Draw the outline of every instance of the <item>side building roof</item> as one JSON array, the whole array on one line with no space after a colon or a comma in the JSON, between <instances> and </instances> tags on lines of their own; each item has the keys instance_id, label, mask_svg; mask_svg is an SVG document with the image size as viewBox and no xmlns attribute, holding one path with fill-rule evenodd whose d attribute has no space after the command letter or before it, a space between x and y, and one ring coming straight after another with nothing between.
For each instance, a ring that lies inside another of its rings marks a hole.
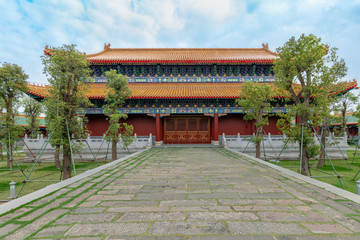
<instances>
[{"instance_id":1,"label":"side building roof","mask_svg":"<svg viewBox=\"0 0 360 240\"><path fill-rule=\"evenodd\" d=\"M25 127L29 126L29 125L27 121L28 117L25 115L16 115L15 118L15 124ZM38 117L39 121L39 127L42 128L46 128L46 124L45 119L44 117Z\"/></svg>"},{"instance_id":2,"label":"side building roof","mask_svg":"<svg viewBox=\"0 0 360 240\"><path fill-rule=\"evenodd\" d=\"M355 117L353 112L349 113L346 113L345 117L346 119L346 124L349 125L353 125L355 126L359 124L359 119L356 117ZM335 122L336 123L332 123L331 126L339 126L341 125L340 120L341 122L341 115L339 114L335 114L337 115L333 115L336 117Z\"/></svg>"}]
</instances>

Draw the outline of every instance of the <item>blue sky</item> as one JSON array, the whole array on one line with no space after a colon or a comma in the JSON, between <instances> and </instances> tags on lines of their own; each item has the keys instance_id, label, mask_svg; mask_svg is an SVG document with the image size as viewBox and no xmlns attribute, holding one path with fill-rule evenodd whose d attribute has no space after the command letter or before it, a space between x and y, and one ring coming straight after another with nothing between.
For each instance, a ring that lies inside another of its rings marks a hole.
<instances>
[{"instance_id":1,"label":"blue sky","mask_svg":"<svg viewBox=\"0 0 360 240\"><path fill-rule=\"evenodd\" d=\"M260 47L262 43L268 43L270 49L274 51L278 47L282 45L292 36L298 37L303 33L307 34L312 33L322 38L323 42L339 49L338 55L346 60L348 68L348 75L344 80L360 79L360 73L360 0L345 1L341 0L291 0L287 1L253 0L130 0L0 0L0 62L6 62L15 63L23 67L25 71L29 76L29 81L36 83L47 83L46 77L42 73L41 57L45 45L58 46L65 44L76 44L81 52L92 53L101 51L105 42L115 48L130 47L138 48L151 47L229 47L249 48Z\"/></svg>"}]
</instances>

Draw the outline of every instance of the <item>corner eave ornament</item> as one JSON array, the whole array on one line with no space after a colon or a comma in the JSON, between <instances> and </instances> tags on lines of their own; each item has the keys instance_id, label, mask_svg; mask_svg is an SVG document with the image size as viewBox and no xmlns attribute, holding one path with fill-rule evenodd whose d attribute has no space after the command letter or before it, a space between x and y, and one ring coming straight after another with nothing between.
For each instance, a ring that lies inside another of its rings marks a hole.
<instances>
[{"instance_id":1,"label":"corner eave ornament","mask_svg":"<svg viewBox=\"0 0 360 240\"><path fill-rule=\"evenodd\" d=\"M267 50L269 49L268 44L269 43L264 43L263 42L262 47Z\"/></svg>"},{"instance_id":2,"label":"corner eave ornament","mask_svg":"<svg viewBox=\"0 0 360 240\"><path fill-rule=\"evenodd\" d=\"M104 50L105 50L109 49L111 45L109 44L111 43L104 43Z\"/></svg>"}]
</instances>

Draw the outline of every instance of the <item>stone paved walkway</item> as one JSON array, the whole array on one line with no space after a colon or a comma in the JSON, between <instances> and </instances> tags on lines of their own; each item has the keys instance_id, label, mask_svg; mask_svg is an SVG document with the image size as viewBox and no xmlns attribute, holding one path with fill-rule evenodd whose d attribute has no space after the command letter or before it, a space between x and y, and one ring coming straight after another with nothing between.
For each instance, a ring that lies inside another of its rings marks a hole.
<instances>
[{"instance_id":1,"label":"stone paved walkway","mask_svg":"<svg viewBox=\"0 0 360 240\"><path fill-rule=\"evenodd\" d=\"M360 239L360 205L270 168L220 148L154 148L136 157L131 158L124 162L66 187L50 195L37 200L0 217L0 235L7 239L89 239L98 240L109 239L140 240L147 239L154 240L175 239L208 240L223 239L227 240L240 239L278 240L313 239Z\"/></svg>"}]
</instances>

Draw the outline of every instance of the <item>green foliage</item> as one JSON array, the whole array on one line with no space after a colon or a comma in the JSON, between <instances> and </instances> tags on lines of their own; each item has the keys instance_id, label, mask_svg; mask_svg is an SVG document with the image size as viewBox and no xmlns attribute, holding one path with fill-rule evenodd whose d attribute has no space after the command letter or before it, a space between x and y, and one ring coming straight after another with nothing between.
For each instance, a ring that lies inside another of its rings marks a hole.
<instances>
[{"instance_id":1,"label":"green foliage","mask_svg":"<svg viewBox=\"0 0 360 240\"><path fill-rule=\"evenodd\" d=\"M118 142L119 138L119 133L122 124L120 123L121 119L126 119L128 116L125 114L119 112L112 114L108 114L107 121L108 119L109 125L107 132L106 130L105 140L110 141ZM105 114L105 111L104 112Z\"/></svg>"},{"instance_id":2,"label":"green foliage","mask_svg":"<svg viewBox=\"0 0 360 240\"><path fill-rule=\"evenodd\" d=\"M356 107L356 113L355 111L354 115L358 120L359 123L360 115L360 105L359 103Z\"/></svg>"},{"instance_id":3,"label":"green foliage","mask_svg":"<svg viewBox=\"0 0 360 240\"><path fill-rule=\"evenodd\" d=\"M244 118L246 120L256 120L256 127L261 128L263 126L268 124L268 119L269 115L268 112L270 112L271 108L272 95L272 91L271 87L267 84L260 84L252 82L244 82L242 86L241 93L242 91L242 96L238 99L236 101L239 106L243 107L243 109L246 114Z\"/></svg>"},{"instance_id":4,"label":"green foliage","mask_svg":"<svg viewBox=\"0 0 360 240\"><path fill-rule=\"evenodd\" d=\"M244 82L241 90L242 94L239 99L236 100L237 104L242 107L245 113L244 120L255 120L256 130L257 128L257 133L255 139L252 140L256 143L261 142L262 138L262 130L264 125L268 125L268 121L269 113L271 109L272 93L271 87L267 84L260 84L252 82Z\"/></svg>"},{"instance_id":5,"label":"green foliage","mask_svg":"<svg viewBox=\"0 0 360 240\"><path fill-rule=\"evenodd\" d=\"M8 147L10 145L11 149L16 141L20 139L20 135L21 137L24 133L25 129L21 126L15 124L14 122L10 121L3 121L2 124L0 132L0 141Z\"/></svg>"},{"instance_id":6,"label":"green foliage","mask_svg":"<svg viewBox=\"0 0 360 240\"><path fill-rule=\"evenodd\" d=\"M346 128L347 125L346 114L354 111L353 106L357 104L358 102L358 96L357 96L351 92L346 92L348 93L342 94L336 98L336 100L333 105L333 110L335 114L339 114L335 121L341 123L341 136L343 136L347 129ZM360 114L356 113L355 112L355 117L356 117Z\"/></svg>"},{"instance_id":7,"label":"green foliage","mask_svg":"<svg viewBox=\"0 0 360 240\"><path fill-rule=\"evenodd\" d=\"M279 59L275 60L273 70L275 74L277 88L290 93L290 98L295 104L287 106L288 116L284 116L284 114L280 114L284 119L278 123L279 128L286 133L300 142L301 134L301 127L297 126L293 128L290 127L291 117L297 115L300 117L300 124L304 126L305 131L304 140L304 150L308 153L307 147L312 148L312 141L308 140L312 137L312 131L305 127L310 123L316 126L320 118L320 113L325 110L321 107L328 102L327 96L330 90L336 90L336 84L338 80L345 76L347 69L343 59L339 59L336 53L337 49L333 48L329 49L327 45L321 43L321 39L311 34L307 36L303 34L299 39L291 38L281 47L276 50L279 54ZM304 154L302 159L304 168L303 174L308 175L308 159L313 151L309 150L309 155Z\"/></svg>"},{"instance_id":8,"label":"green foliage","mask_svg":"<svg viewBox=\"0 0 360 240\"><path fill-rule=\"evenodd\" d=\"M290 124L293 119L292 120L293 116L290 111L289 113L285 114L279 114L281 118L279 119L277 123L277 127L286 135L291 137L289 141L294 143L296 142L301 143L301 138L302 140L304 145L307 146L305 150L306 152L302 154L306 155L307 160L308 159L312 158L320 154L320 146L316 145L315 142L313 135L313 129L310 127L304 127L302 131L301 126L301 125L290 126Z\"/></svg>"},{"instance_id":9,"label":"green foliage","mask_svg":"<svg viewBox=\"0 0 360 240\"><path fill-rule=\"evenodd\" d=\"M86 96L87 86L85 81L90 81L89 75L90 73L89 65L85 57L82 53L75 49L76 45L64 45L57 48L52 48L51 55L42 56L42 60L44 67L44 72L48 77L49 85L52 87L48 89L49 93L44 102L46 107L46 119L48 132L54 134L52 137L50 142L53 146L58 145L68 144L67 129L67 125L68 123L70 135L75 134L76 136L81 138L84 133L83 129L81 129L78 123L77 112L84 107L92 105Z\"/></svg>"},{"instance_id":10,"label":"green foliage","mask_svg":"<svg viewBox=\"0 0 360 240\"><path fill-rule=\"evenodd\" d=\"M28 79L28 75L24 72L22 68L16 64L4 63L3 62L0 68L0 95L4 102L6 107L6 104L10 98L19 98L23 93L23 92L27 91L27 84L26 80Z\"/></svg>"},{"instance_id":11,"label":"green foliage","mask_svg":"<svg viewBox=\"0 0 360 240\"><path fill-rule=\"evenodd\" d=\"M69 161L70 151L70 144L68 136L68 129L70 137L74 135L77 139L85 137L86 133L85 129L78 122L77 112L83 108L92 105L86 95L87 87L86 82L90 80L90 73L89 64L85 56L75 48L75 45L63 45L63 46L51 49L50 55L41 56L44 67L44 73L47 75L50 87L49 92L44 102L46 107L46 121L48 131L51 135L50 142L52 146L63 146L63 151L64 159L63 171L71 174L70 164L64 161Z\"/></svg>"},{"instance_id":12,"label":"green foliage","mask_svg":"<svg viewBox=\"0 0 360 240\"><path fill-rule=\"evenodd\" d=\"M120 113L117 109L125 102L126 98L130 97L132 91L128 87L128 82L127 78L122 75L117 74L115 70L110 71L106 72L107 84L109 91L106 96L105 99L106 104L104 110L104 114L108 115L108 120L110 125L106 133L106 140L118 142L118 138L119 130L121 127L121 122L120 124L121 119L126 119L128 115Z\"/></svg>"},{"instance_id":13,"label":"green foliage","mask_svg":"<svg viewBox=\"0 0 360 240\"><path fill-rule=\"evenodd\" d=\"M128 149L128 146L131 145L134 140L135 140L133 136L132 137L133 131L133 126L126 123L122 123L121 130L121 138L123 146L123 148Z\"/></svg>"},{"instance_id":14,"label":"green foliage","mask_svg":"<svg viewBox=\"0 0 360 240\"><path fill-rule=\"evenodd\" d=\"M15 106L23 94L23 93L27 91L27 82L28 76L21 67L15 64L6 63L2 63L0 70L0 87L1 109L6 109L6 112L1 114L0 119L0 140L7 145L13 145L15 140L19 139L19 136L24 133L24 129L20 126L15 125L15 120L16 110Z\"/></svg>"},{"instance_id":15,"label":"green foliage","mask_svg":"<svg viewBox=\"0 0 360 240\"><path fill-rule=\"evenodd\" d=\"M40 121L38 118L43 111L43 107L41 103L29 97L27 97L23 99L21 103L24 108L24 112L27 117L27 122L29 126L28 129L28 134L29 132L31 138L36 138L39 133L40 133L40 129L39 127Z\"/></svg>"}]
</instances>

